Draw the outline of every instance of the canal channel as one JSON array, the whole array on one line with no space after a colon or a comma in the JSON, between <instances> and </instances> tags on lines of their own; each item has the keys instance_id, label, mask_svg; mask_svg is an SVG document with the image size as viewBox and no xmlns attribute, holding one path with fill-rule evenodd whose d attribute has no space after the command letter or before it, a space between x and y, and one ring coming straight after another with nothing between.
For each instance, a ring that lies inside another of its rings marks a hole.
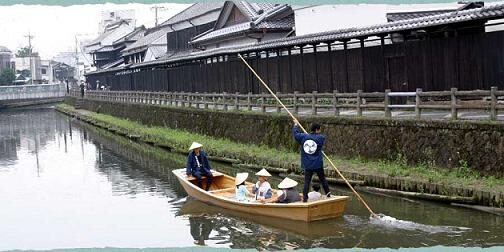
<instances>
[{"instance_id":1,"label":"canal channel","mask_svg":"<svg viewBox=\"0 0 504 252\"><path fill-rule=\"evenodd\" d=\"M405 221L389 225L385 222L369 221L368 212L353 197L342 218L308 224L247 215L228 211L190 199L169 170L184 167L186 156L169 152L156 147L136 143L124 138L96 128L57 112L51 107L37 109L4 111L0 113L0 250L23 249L94 248L112 247L125 248L151 248L184 247L204 245L210 247L263 249L276 250L302 248L384 248L447 246L484 247L504 245L504 218L486 213L429 202L364 194L365 198L376 211ZM235 167L213 162L213 168L232 174L238 171ZM344 187L333 187L335 194L352 195ZM280 177L273 177L273 184L279 183Z\"/></svg>"}]
</instances>

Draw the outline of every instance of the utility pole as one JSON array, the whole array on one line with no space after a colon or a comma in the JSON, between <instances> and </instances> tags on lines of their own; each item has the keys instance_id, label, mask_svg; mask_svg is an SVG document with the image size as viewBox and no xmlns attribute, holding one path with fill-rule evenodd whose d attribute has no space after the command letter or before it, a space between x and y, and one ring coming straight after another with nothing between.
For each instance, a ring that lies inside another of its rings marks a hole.
<instances>
[{"instance_id":1,"label":"utility pole","mask_svg":"<svg viewBox=\"0 0 504 252\"><path fill-rule=\"evenodd\" d=\"M34 77L32 63L32 50L31 39L32 39L35 37L29 33L31 32L28 32L28 34L24 36L28 38L29 46L29 55L30 72L31 77L30 80L30 84L33 84L33 79Z\"/></svg>"},{"instance_id":2,"label":"utility pole","mask_svg":"<svg viewBox=\"0 0 504 252\"><path fill-rule=\"evenodd\" d=\"M78 44L77 35L75 35L75 67L77 79L77 83L79 86L80 80L80 72L79 65L78 48Z\"/></svg>"},{"instance_id":3,"label":"utility pole","mask_svg":"<svg viewBox=\"0 0 504 252\"><path fill-rule=\"evenodd\" d=\"M155 11L155 27L159 26L158 25L158 9L165 9L164 7L160 6L155 6L151 7L151 11L153 8Z\"/></svg>"}]
</instances>

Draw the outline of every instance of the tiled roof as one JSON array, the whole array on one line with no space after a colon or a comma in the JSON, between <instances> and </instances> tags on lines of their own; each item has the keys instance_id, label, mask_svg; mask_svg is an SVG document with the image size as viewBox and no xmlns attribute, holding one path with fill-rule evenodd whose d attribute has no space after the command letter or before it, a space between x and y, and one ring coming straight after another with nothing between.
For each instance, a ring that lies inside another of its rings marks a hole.
<instances>
[{"instance_id":1,"label":"tiled roof","mask_svg":"<svg viewBox=\"0 0 504 252\"><path fill-rule=\"evenodd\" d=\"M270 29L290 29L294 27L295 23L294 16L292 15L286 17L279 20L275 20L273 21L267 20L260 23L256 26L256 28L261 29L265 28Z\"/></svg>"},{"instance_id":2,"label":"tiled roof","mask_svg":"<svg viewBox=\"0 0 504 252\"><path fill-rule=\"evenodd\" d=\"M223 7L224 2L212 2L206 1L208 2L200 2L192 5L186 9L175 15L169 19L160 24L162 25L160 26L176 24L177 23L188 20L212 11L218 10Z\"/></svg>"},{"instance_id":3,"label":"tiled roof","mask_svg":"<svg viewBox=\"0 0 504 252\"><path fill-rule=\"evenodd\" d=\"M259 29L279 29L290 30L294 25L294 17L286 17L278 19L274 18L278 13L288 11L290 7L286 4L280 5L265 3L250 3L246 1L233 1L234 5L238 7L242 12L243 14L248 16L251 22L245 22L207 32L198 36L194 37L191 43L196 44L211 40L227 37L247 31L253 31Z\"/></svg>"},{"instance_id":4,"label":"tiled roof","mask_svg":"<svg viewBox=\"0 0 504 252\"><path fill-rule=\"evenodd\" d=\"M141 25L143 26L137 27L131 32L127 34L113 42L113 44L117 44L126 41L135 41L144 36L146 30L145 26Z\"/></svg>"},{"instance_id":5,"label":"tiled roof","mask_svg":"<svg viewBox=\"0 0 504 252\"><path fill-rule=\"evenodd\" d=\"M93 53L100 52L110 52L115 50L113 46L109 45L105 45L107 46L104 46L94 51L93 52Z\"/></svg>"},{"instance_id":6,"label":"tiled roof","mask_svg":"<svg viewBox=\"0 0 504 252\"><path fill-rule=\"evenodd\" d=\"M109 69L113 67L114 67L118 66L124 62L123 59L124 58L121 58L115 61L102 66L101 69L105 69L103 70Z\"/></svg>"},{"instance_id":7,"label":"tiled roof","mask_svg":"<svg viewBox=\"0 0 504 252\"><path fill-rule=\"evenodd\" d=\"M408 12L387 13L386 17L389 22L399 21L409 19L418 18L428 16L441 14L456 11L454 10L435 10L433 11Z\"/></svg>"},{"instance_id":8,"label":"tiled roof","mask_svg":"<svg viewBox=\"0 0 504 252\"><path fill-rule=\"evenodd\" d=\"M155 58L157 59L166 54L167 49L167 45L155 45L153 46L149 46L149 50L151 50Z\"/></svg>"},{"instance_id":9,"label":"tiled roof","mask_svg":"<svg viewBox=\"0 0 504 252\"><path fill-rule=\"evenodd\" d=\"M237 24L230 26L226 27L216 30L212 30L209 32L196 37L190 42L193 43L197 43L226 36L230 36L239 33L246 31L250 29L251 29L251 24L250 22L246 22L244 23Z\"/></svg>"},{"instance_id":10,"label":"tiled roof","mask_svg":"<svg viewBox=\"0 0 504 252\"><path fill-rule=\"evenodd\" d=\"M276 4L268 3L251 3L247 1L232 1L239 9L243 11L243 14L248 15L250 19L254 19L258 18L261 14L266 12L274 8L275 8Z\"/></svg>"},{"instance_id":11,"label":"tiled roof","mask_svg":"<svg viewBox=\"0 0 504 252\"><path fill-rule=\"evenodd\" d=\"M133 51L142 49L142 48L146 47L151 44L155 41L164 36L170 31L172 31L171 27L166 26L166 27L157 28L157 29L150 33L140 38L135 42L123 50L123 53L127 54Z\"/></svg>"},{"instance_id":12,"label":"tiled roof","mask_svg":"<svg viewBox=\"0 0 504 252\"><path fill-rule=\"evenodd\" d=\"M459 11L399 21L359 28L352 28L305 35L266 41L251 45L241 45L230 47L226 47L203 51L195 52L185 55L166 58L162 57L158 60L137 64L132 67L138 67L166 63L171 63L184 60L192 60L226 54L233 54L254 51L268 50L269 49L290 47L298 45L314 44L318 43L371 36L406 30L411 30L454 23L465 22L475 20L484 20L504 18L504 4L487 5L489 6L481 8Z\"/></svg>"}]
</instances>

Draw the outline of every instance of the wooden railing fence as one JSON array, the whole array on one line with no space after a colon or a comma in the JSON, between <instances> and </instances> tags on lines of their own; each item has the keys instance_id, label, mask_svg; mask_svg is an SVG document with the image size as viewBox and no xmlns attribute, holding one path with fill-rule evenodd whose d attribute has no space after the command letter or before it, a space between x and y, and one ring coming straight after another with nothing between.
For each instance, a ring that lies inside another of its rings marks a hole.
<instances>
[{"instance_id":1,"label":"wooden railing fence","mask_svg":"<svg viewBox=\"0 0 504 252\"><path fill-rule=\"evenodd\" d=\"M458 91L455 87L448 91L433 91L423 92L420 88L413 92L392 92L388 90L381 92L365 93L359 90L355 93L340 93L336 91L329 93L319 93L315 91L311 93L300 93L296 92L288 94L277 93L277 95L287 107L297 114L301 112L305 114L317 115L321 114L339 116L343 110L354 110L357 116L363 116L363 111L381 111L386 118L392 117L392 110L414 111L414 118L422 119L422 111L450 111L449 119L458 119L458 111L476 111L488 113L488 119L497 120L499 110L504 110L504 91L499 91L495 86L489 90ZM88 99L115 102L174 106L181 107L193 107L202 109L239 110L270 112L280 113L282 109L269 94L212 93L160 92L132 91L104 91L88 90L84 97ZM80 90L72 90L70 95L78 97L80 94Z\"/></svg>"}]
</instances>

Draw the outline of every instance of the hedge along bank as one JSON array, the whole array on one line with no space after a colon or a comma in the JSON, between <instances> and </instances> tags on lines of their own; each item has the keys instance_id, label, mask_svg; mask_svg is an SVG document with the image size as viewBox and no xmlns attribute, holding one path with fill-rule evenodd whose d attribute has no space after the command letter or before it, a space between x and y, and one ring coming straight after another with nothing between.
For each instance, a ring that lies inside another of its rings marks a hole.
<instances>
[{"instance_id":1,"label":"hedge along bank","mask_svg":"<svg viewBox=\"0 0 504 252\"><path fill-rule=\"evenodd\" d=\"M474 202L485 205L502 206L504 197L503 180L492 178L483 179L475 177L473 173L462 173L445 169L436 169L427 165L411 166L406 165L403 157L398 162L378 161L364 162L356 159L346 160L336 159L337 166L342 169L347 177L351 179L365 181L361 184L397 190L467 197L474 197ZM291 172L299 173L298 153L288 151L296 145L290 138L290 132L287 140L294 146L284 145L280 149L254 145L247 145L224 139L215 139L215 138L163 127L147 127L137 123L100 114L89 113L95 119L100 120L105 124L126 127L130 134L138 134L143 140L163 146L171 146L185 153L187 143L196 138L201 139L206 143L207 148L211 154L232 159L240 159L234 162L239 162L286 168ZM160 116L158 111L169 110L176 110L174 119L178 122L180 115L185 113L186 117L192 116L193 111L200 112L197 110L188 108L182 109L144 105L138 105L142 108L133 108L124 104L118 104L83 100L82 107L98 110L102 113L109 111L134 119L142 119L141 114L137 114L135 110L145 109L144 114L158 113L158 117L170 116L167 114ZM273 120L280 130L282 126L281 123L288 123L290 130L291 122L279 116L273 116ZM248 126L242 125L235 128L235 132L240 130L247 131ZM215 127L216 121L208 121L208 127ZM259 121L263 115L254 114L250 116L257 117ZM337 176L330 170L327 174L332 177ZM246 138L252 141L258 141L257 137ZM222 118L231 112L221 112ZM128 113L119 111L126 111L133 112L128 117ZM219 131L217 130L206 130L210 133ZM66 101L71 103L75 101L70 98ZM208 113L216 114L216 110ZM206 116L206 120L212 119ZM178 123L179 128L182 123Z\"/></svg>"}]
</instances>

